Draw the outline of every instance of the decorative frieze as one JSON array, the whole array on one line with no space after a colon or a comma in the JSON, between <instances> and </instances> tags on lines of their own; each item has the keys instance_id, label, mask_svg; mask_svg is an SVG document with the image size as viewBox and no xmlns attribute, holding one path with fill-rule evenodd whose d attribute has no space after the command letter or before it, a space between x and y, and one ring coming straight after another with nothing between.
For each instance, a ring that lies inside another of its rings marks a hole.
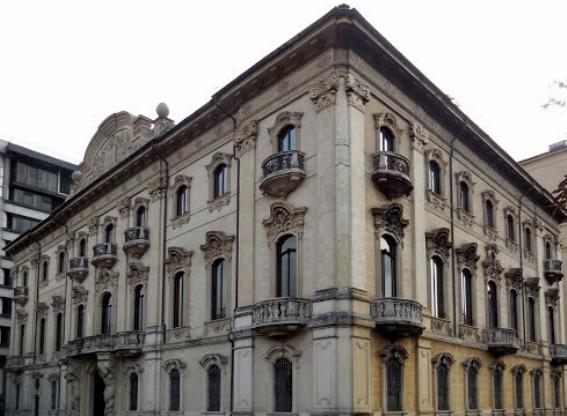
<instances>
[{"instance_id":1,"label":"decorative frieze","mask_svg":"<svg viewBox=\"0 0 567 416\"><path fill-rule=\"evenodd\" d=\"M303 238L304 219L307 208L304 207L296 208L289 204L280 201L272 203L270 210L270 218L264 219L262 223L265 226L268 242L270 244L274 243L279 236L287 232L292 232L297 235L298 240Z\"/></svg>"},{"instance_id":2,"label":"decorative frieze","mask_svg":"<svg viewBox=\"0 0 567 416\"><path fill-rule=\"evenodd\" d=\"M369 87L361 82L361 80L349 73L345 82L345 90L347 97L348 104L358 109L362 112L366 111L365 110L365 104L370 101L371 97L371 93Z\"/></svg>"},{"instance_id":3,"label":"decorative frieze","mask_svg":"<svg viewBox=\"0 0 567 416\"><path fill-rule=\"evenodd\" d=\"M310 98L314 105L316 112L319 112L328 107L336 105L336 95L339 85L339 76L337 72L333 71L320 79L317 83L310 88L309 94Z\"/></svg>"}]
</instances>

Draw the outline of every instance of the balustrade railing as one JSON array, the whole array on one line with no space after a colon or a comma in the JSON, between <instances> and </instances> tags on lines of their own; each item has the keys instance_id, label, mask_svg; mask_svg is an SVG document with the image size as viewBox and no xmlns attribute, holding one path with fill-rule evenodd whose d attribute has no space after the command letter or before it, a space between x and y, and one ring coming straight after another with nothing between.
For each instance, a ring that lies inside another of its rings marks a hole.
<instances>
[{"instance_id":1,"label":"balustrade railing","mask_svg":"<svg viewBox=\"0 0 567 416\"><path fill-rule=\"evenodd\" d=\"M144 227L133 227L124 231L125 239L126 243L127 242L135 240L148 240L149 238L149 229L148 229Z\"/></svg>"},{"instance_id":2,"label":"balustrade railing","mask_svg":"<svg viewBox=\"0 0 567 416\"><path fill-rule=\"evenodd\" d=\"M282 151L268 157L262 164L262 168L264 177L268 176L275 172L286 170L296 169L303 170L304 168L304 155L301 151L294 150Z\"/></svg>"},{"instance_id":3,"label":"balustrade railing","mask_svg":"<svg viewBox=\"0 0 567 416\"><path fill-rule=\"evenodd\" d=\"M308 299L289 297L283 297L266 300L255 304L253 308L253 323L254 327L258 327L276 325L306 325L312 315L311 301Z\"/></svg>"},{"instance_id":4,"label":"balustrade railing","mask_svg":"<svg viewBox=\"0 0 567 416\"><path fill-rule=\"evenodd\" d=\"M408 159L401 155L394 152L385 151L381 151L373 154L373 166L375 171L393 171L401 173L405 175L409 175L410 165Z\"/></svg>"}]
</instances>

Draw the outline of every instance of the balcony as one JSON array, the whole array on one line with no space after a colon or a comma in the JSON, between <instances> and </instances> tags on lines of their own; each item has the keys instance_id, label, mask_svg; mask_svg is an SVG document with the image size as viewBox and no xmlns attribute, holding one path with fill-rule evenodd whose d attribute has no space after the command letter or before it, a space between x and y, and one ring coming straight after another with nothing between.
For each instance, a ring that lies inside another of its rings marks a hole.
<instances>
[{"instance_id":1,"label":"balcony","mask_svg":"<svg viewBox=\"0 0 567 416\"><path fill-rule=\"evenodd\" d=\"M312 310L310 300L306 299L290 297L269 299L255 304L253 308L253 327L258 333L269 336L284 336L298 331L307 324L311 316Z\"/></svg>"},{"instance_id":2,"label":"balcony","mask_svg":"<svg viewBox=\"0 0 567 416\"><path fill-rule=\"evenodd\" d=\"M124 333L98 335L80 338L68 342L66 350L66 355L68 358L83 355L93 354L105 352L111 352L124 357L135 356L141 353L144 342L144 333L138 332L122 332Z\"/></svg>"},{"instance_id":3,"label":"balcony","mask_svg":"<svg viewBox=\"0 0 567 416\"><path fill-rule=\"evenodd\" d=\"M372 305L371 313L376 323L376 328L388 338L393 339L417 335L421 335L424 329L422 322L422 308L421 304L413 300L397 298L383 298L375 301Z\"/></svg>"},{"instance_id":4,"label":"balcony","mask_svg":"<svg viewBox=\"0 0 567 416\"><path fill-rule=\"evenodd\" d=\"M296 150L290 150L277 153L268 157L262 164L263 175L260 182L260 189L264 194L275 197L284 197L295 190L305 178L304 165L304 154Z\"/></svg>"},{"instance_id":5,"label":"balcony","mask_svg":"<svg viewBox=\"0 0 567 416\"><path fill-rule=\"evenodd\" d=\"M551 353L552 363L554 366L563 365L567 364L567 345L563 344L554 344L551 349Z\"/></svg>"},{"instance_id":6,"label":"balcony","mask_svg":"<svg viewBox=\"0 0 567 416\"><path fill-rule=\"evenodd\" d=\"M497 356L517 353L519 347L519 342L517 336L516 330L511 328L488 328L485 333L486 335L486 342L491 353Z\"/></svg>"},{"instance_id":7,"label":"balcony","mask_svg":"<svg viewBox=\"0 0 567 416\"><path fill-rule=\"evenodd\" d=\"M373 154L373 168L372 179L380 191L384 193L388 199L394 199L403 196L409 195L414 188L409 176L410 172L410 165L408 159L394 152L381 151Z\"/></svg>"},{"instance_id":8,"label":"balcony","mask_svg":"<svg viewBox=\"0 0 567 416\"><path fill-rule=\"evenodd\" d=\"M139 259L146 251L149 246L149 229L142 227L133 227L128 229L124 232L125 238L125 242L123 248L124 252L133 257Z\"/></svg>"},{"instance_id":9,"label":"balcony","mask_svg":"<svg viewBox=\"0 0 567 416\"><path fill-rule=\"evenodd\" d=\"M8 356L7 358L6 365L6 369L9 371L17 372L22 371L24 363L23 360L24 359L20 356Z\"/></svg>"},{"instance_id":10,"label":"balcony","mask_svg":"<svg viewBox=\"0 0 567 416\"><path fill-rule=\"evenodd\" d=\"M29 298L29 288L25 286L23 287L15 287L14 290L14 302L21 306L24 306L27 302Z\"/></svg>"},{"instance_id":11,"label":"balcony","mask_svg":"<svg viewBox=\"0 0 567 416\"><path fill-rule=\"evenodd\" d=\"M562 260L544 260L544 275L550 285L561 280L563 276L562 269Z\"/></svg>"},{"instance_id":12,"label":"balcony","mask_svg":"<svg viewBox=\"0 0 567 416\"><path fill-rule=\"evenodd\" d=\"M85 279L88 274L89 262L87 257L76 257L70 259L69 263L69 267L68 274L71 279L80 283Z\"/></svg>"},{"instance_id":13,"label":"balcony","mask_svg":"<svg viewBox=\"0 0 567 416\"><path fill-rule=\"evenodd\" d=\"M117 248L116 244L108 243L103 243L93 246L93 258L91 262L95 267L99 267L110 268L116 263L117 259Z\"/></svg>"}]
</instances>

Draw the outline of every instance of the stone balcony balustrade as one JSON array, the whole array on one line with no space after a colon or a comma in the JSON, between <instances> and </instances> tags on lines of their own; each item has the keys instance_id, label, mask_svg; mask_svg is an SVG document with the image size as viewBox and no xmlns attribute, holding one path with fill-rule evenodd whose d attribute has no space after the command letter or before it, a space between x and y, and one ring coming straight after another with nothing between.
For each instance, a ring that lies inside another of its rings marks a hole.
<instances>
[{"instance_id":1,"label":"stone balcony balustrade","mask_svg":"<svg viewBox=\"0 0 567 416\"><path fill-rule=\"evenodd\" d=\"M413 185L410 178L410 164L407 158L394 152L385 151L381 151L373 154L373 166L372 179L378 188L382 192L390 199L394 199L404 195L409 195L413 189Z\"/></svg>"},{"instance_id":2,"label":"stone balcony balustrade","mask_svg":"<svg viewBox=\"0 0 567 416\"><path fill-rule=\"evenodd\" d=\"M10 356L8 358L7 356L6 367L9 371L21 371L24 363L22 357L20 356Z\"/></svg>"},{"instance_id":3,"label":"stone balcony balustrade","mask_svg":"<svg viewBox=\"0 0 567 416\"><path fill-rule=\"evenodd\" d=\"M131 356L138 355L142 350L144 342L144 333L138 332L124 332L115 334L104 334L78 338L69 342L66 348L66 356L68 357L105 352L113 352L123 356Z\"/></svg>"},{"instance_id":4,"label":"stone balcony balustrade","mask_svg":"<svg viewBox=\"0 0 567 416\"><path fill-rule=\"evenodd\" d=\"M544 260L544 275L548 282L552 284L561 280L563 276L562 269L562 260L551 260L547 259L549 260Z\"/></svg>"},{"instance_id":5,"label":"stone balcony balustrade","mask_svg":"<svg viewBox=\"0 0 567 416\"><path fill-rule=\"evenodd\" d=\"M285 335L296 332L306 325L311 317L312 311L311 301L307 299L291 297L278 298L270 299L256 303L253 307L252 313L253 325L254 329L259 333L270 336L278 336Z\"/></svg>"},{"instance_id":6,"label":"stone balcony balustrade","mask_svg":"<svg viewBox=\"0 0 567 416\"><path fill-rule=\"evenodd\" d=\"M567 345L563 344L555 344L551 346L551 352L552 364L555 365L563 365L567 364Z\"/></svg>"},{"instance_id":7,"label":"stone balcony balustrade","mask_svg":"<svg viewBox=\"0 0 567 416\"><path fill-rule=\"evenodd\" d=\"M15 287L14 290L14 302L19 305L22 306L26 304L29 298L29 288L25 286L21 287Z\"/></svg>"},{"instance_id":8,"label":"stone balcony balustrade","mask_svg":"<svg viewBox=\"0 0 567 416\"><path fill-rule=\"evenodd\" d=\"M148 229L144 227L133 227L128 229L124 232L125 238L125 242L123 248L124 252L133 257L138 259L145 253L150 244L149 239L150 234Z\"/></svg>"},{"instance_id":9,"label":"stone balcony balustrade","mask_svg":"<svg viewBox=\"0 0 567 416\"><path fill-rule=\"evenodd\" d=\"M519 348L519 341L517 335L516 330L512 328L489 328L485 330L486 342L491 353L497 356L516 353Z\"/></svg>"},{"instance_id":10,"label":"stone balcony balustrade","mask_svg":"<svg viewBox=\"0 0 567 416\"><path fill-rule=\"evenodd\" d=\"M70 259L69 264L68 274L71 279L76 281L80 283L85 279L88 274L89 270L89 261L87 257L76 257Z\"/></svg>"},{"instance_id":11,"label":"stone balcony balustrade","mask_svg":"<svg viewBox=\"0 0 567 416\"><path fill-rule=\"evenodd\" d=\"M117 248L116 244L108 243L103 243L93 246L93 258L91 262L95 267L99 267L110 268L116 263L117 259Z\"/></svg>"},{"instance_id":12,"label":"stone balcony balustrade","mask_svg":"<svg viewBox=\"0 0 567 416\"><path fill-rule=\"evenodd\" d=\"M382 298L374 301L371 308L371 314L375 321L377 330L384 334L388 338L393 339L417 335L421 335L424 329L422 321L422 305L418 302L412 300L399 298Z\"/></svg>"},{"instance_id":13,"label":"stone balcony balustrade","mask_svg":"<svg viewBox=\"0 0 567 416\"><path fill-rule=\"evenodd\" d=\"M304 154L296 150L289 150L276 153L266 158L262 164L263 175L260 182L260 189L264 194L276 197L284 197L295 190L305 178L304 165Z\"/></svg>"}]
</instances>

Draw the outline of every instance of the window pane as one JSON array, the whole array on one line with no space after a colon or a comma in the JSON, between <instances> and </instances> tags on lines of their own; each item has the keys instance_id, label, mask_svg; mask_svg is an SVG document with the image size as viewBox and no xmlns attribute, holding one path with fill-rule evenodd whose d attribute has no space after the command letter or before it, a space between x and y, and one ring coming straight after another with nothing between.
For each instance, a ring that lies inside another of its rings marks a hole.
<instances>
[{"instance_id":1,"label":"window pane","mask_svg":"<svg viewBox=\"0 0 567 416\"><path fill-rule=\"evenodd\" d=\"M494 397L494 409L502 409L503 407L502 399L503 391L503 373L501 369L495 369L493 375Z\"/></svg>"},{"instance_id":2,"label":"window pane","mask_svg":"<svg viewBox=\"0 0 567 416\"><path fill-rule=\"evenodd\" d=\"M220 396L221 392L220 377L220 370L218 366L212 365L208 370L208 404L207 411L220 411Z\"/></svg>"},{"instance_id":3,"label":"window pane","mask_svg":"<svg viewBox=\"0 0 567 416\"><path fill-rule=\"evenodd\" d=\"M494 328L498 327L498 310L497 295L497 291L496 284L492 281L488 283L488 288L487 293L488 291L489 325L490 328Z\"/></svg>"},{"instance_id":4,"label":"window pane","mask_svg":"<svg viewBox=\"0 0 567 416\"><path fill-rule=\"evenodd\" d=\"M477 370L471 365L467 371L468 381L467 379L468 387L468 405L469 409L478 409L477 376Z\"/></svg>"},{"instance_id":5,"label":"window pane","mask_svg":"<svg viewBox=\"0 0 567 416\"><path fill-rule=\"evenodd\" d=\"M515 376L515 381L516 403L516 408L518 409L522 409L524 408L523 387L523 373L520 371L518 371Z\"/></svg>"},{"instance_id":6,"label":"window pane","mask_svg":"<svg viewBox=\"0 0 567 416\"><path fill-rule=\"evenodd\" d=\"M169 411L180 411L180 374L178 370L175 369L170 372L170 402Z\"/></svg>"},{"instance_id":7,"label":"window pane","mask_svg":"<svg viewBox=\"0 0 567 416\"><path fill-rule=\"evenodd\" d=\"M386 363L387 381L387 411L402 411L402 376L403 366L401 362L394 358L389 358Z\"/></svg>"},{"instance_id":8,"label":"window pane","mask_svg":"<svg viewBox=\"0 0 567 416\"><path fill-rule=\"evenodd\" d=\"M226 314L225 307L224 291L225 267L225 261L221 259L216 261L213 265L212 270L212 301L211 305L212 309L212 319L220 319L224 318Z\"/></svg>"},{"instance_id":9,"label":"window pane","mask_svg":"<svg viewBox=\"0 0 567 416\"><path fill-rule=\"evenodd\" d=\"M449 367L445 364L440 364L437 369L437 402L438 410L450 410L449 397Z\"/></svg>"},{"instance_id":10,"label":"window pane","mask_svg":"<svg viewBox=\"0 0 567 416\"><path fill-rule=\"evenodd\" d=\"M511 327L517 331L517 333L519 329L518 326L518 312L517 297L517 293L515 290L511 290L510 293L510 317Z\"/></svg>"},{"instance_id":11,"label":"window pane","mask_svg":"<svg viewBox=\"0 0 567 416\"><path fill-rule=\"evenodd\" d=\"M283 237L278 241L277 246L277 296L280 297L297 296L297 263L296 240L294 236L288 236Z\"/></svg>"},{"instance_id":12,"label":"window pane","mask_svg":"<svg viewBox=\"0 0 567 416\"><path fill-rule=\"evenodd\" d=\"M292 389L292 364L287 358L279 358L274 364L274 380L275 378L274 389L275 405L274 412L292 412L292 396L293 398Z\"/></svg>"},{"instance_id":13,"label":"window pane","mask_svg":"<svg viewBox=\"0 0 567 416\"><path fill-rule=\"evenodd\" d=\"M135 411L138 407L138 376L135 372L130 375L130 403L129 410Z\"/></svg>"}]
</instances>

